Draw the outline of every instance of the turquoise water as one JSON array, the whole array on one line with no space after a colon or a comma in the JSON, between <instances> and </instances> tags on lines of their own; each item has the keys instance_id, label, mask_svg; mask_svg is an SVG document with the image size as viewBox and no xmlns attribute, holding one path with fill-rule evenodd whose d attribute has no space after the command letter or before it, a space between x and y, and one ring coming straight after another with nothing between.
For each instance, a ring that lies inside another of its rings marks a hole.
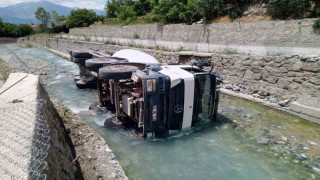
<instances>
[{"instance_id":1,"label":"turquoise water","mask_svg":"<svg viewBox=\"0 0 320 180\"><path fill-rule=\"evenodd\" d=\"M300 164L295 164L288 160L276 157L267 151L265 147L256 143L256 141L240 132L235 130L230 122L235 119L245 115L249 115L254 118L259 118L261 109L252 109L242 106L241 102L227 96L222 96L220 104L219 118L222 123L203 122L195 127L188 131L174 132L168 136L160 139L143 139L136 136L132 129L124 129L116 127L105 126L103 121L114 114L110 112L93 116L87 114L88 106L97 100L95 90L80 90L76 88L73 79L73 75L78 73L78 67L74 64L63 59L43 49L21 49L17 48L17 53L22 55L27 54L42 61L53 63L53 65L47 68L46 87L47 91L62 103L81 116L88 125L99 133L106 141L115 154L120 163L123 167L129 179L139 180L162 179L182 180L195 179L199 180L214 179L301 179L310 178L310 172ZM230 102L239 106L239 111L230 111L229 106Z\"/></svg>"}]
</instances>

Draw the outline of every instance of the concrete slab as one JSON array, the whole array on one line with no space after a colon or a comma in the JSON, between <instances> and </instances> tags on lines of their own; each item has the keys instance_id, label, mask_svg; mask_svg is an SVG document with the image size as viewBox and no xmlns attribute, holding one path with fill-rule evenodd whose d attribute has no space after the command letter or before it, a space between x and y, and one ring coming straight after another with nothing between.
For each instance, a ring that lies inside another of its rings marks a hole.
<instances>
[{"instance_id":1,"label":"concrete slab","mask_svg":"<svg viewBox=\"0 0 320 180\"><path fill-rule=\"evenodd\" d=\"M12 73L0 90L1 95L0 96L0 148L0 179L28 179L31 170L27 170L35 163L32 160L34 150L36 150L34 139L35 135L35 129L37 122L37 98L38 76L24 73Z\"/></svg>"},{"instance_id":2,"label":"concrete slab","mask_svg":"<svg viewBox=\"0 0 320 180\"><path fill-rule=\"evenodd\" d=\"M320 109L311 107L304 105L303 105L298 102L293 102L289 104L289 108L294 111L300 113L306 114L306 115L314 117L319 119L319 123L320 121Z\"/></svg>"},{"instance_id":3,"label":"concrete slab","mask_svg":"<svg viewBox=\"0 0 320 180\"><path fill-rule=\"evenodd\" d=\"M21 100L25 103L36 102L37 96L37 92L38 84L39 80L37 75L28 74L22 73L11 73L5 84L0 88L0 105L2 105L10 103L14 100L17 99Z\"/></svg>"},{"instance_id":4,"label":"concrete slab","mask_svg":"<svg viewBox=\"0 0 320 180\"><path fill-rule=\"evenodd\" d=\"M174 54L178 55L191 56L192 56L194 52L190 51L180 51L182 52L177 52Z\"/></svg>"},{"instance_id":5,"label":"concrete slab","mask_svg":"<svg viewBox=\"0 0 320 180\"><path fill-rule=\"evenodd\" d=\"M193 56L200 57L212 57L213 55L213 53L194 53Z\"/></svg>"}]
</instances>

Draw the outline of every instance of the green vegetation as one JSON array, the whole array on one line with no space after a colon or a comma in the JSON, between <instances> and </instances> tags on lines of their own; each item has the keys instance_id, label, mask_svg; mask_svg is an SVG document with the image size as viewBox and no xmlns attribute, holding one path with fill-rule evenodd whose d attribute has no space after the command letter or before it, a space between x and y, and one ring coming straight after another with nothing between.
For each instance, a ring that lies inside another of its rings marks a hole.
<instances>
[{"instance_id":1,"label":"green vegetation","mask_svg":"<svg viewBox=\"0 0 320 180\"><path fill-rule=\"evenodd\" d=\"M136 39L140 39L140 35L138 33L134 33L133 38Z\"/></svg>"},{"instance_id":2,"label":"green vegetation","mask_svg":"<svg viewBox=\"0 0 320 180\"><path fill-rule=\"evenodd\" d=\"M6 66L4 61L1 59L0 60L0 80L4 81L7 80L7 79L9 76L11 70Z\"/></svg>"},{"instance_id":3,"label":"green vegetation","mask_svg":"<svg viewBox=\"0 0 320 180\"><path fill-rule=\"evenodd\" d=\"M317 0L270 0L268 7L268 14L272 16L272 18L279 19L293 18L296 19L303 18L312 17L312 14L314 14L313 10L310 10L314 3L315 6ZM318 7L314 10L319 11L320 10L318 5Z\"/></svg>"},{"instance_id":4,"label":"green vegetation","mask_svg":"<svg viewBox=\"0 0 320 180\"><path fill-rule=\"evenodd\" d=\"M41 32L48 32L48 23L50 22L51 18L50 13L46 11L43 7L40 7L36 10L35 15L36 19L38 19L39 20L41 24L39 26Z\"/></svg>"},{"instance_id":5,"label":"green vegetation","mask_svg":"<svg viewBox=\"0 0 320 180\"><path fill-rule=\"evenodd\" d=\"M34 33L34 32L31 26L24 24L17 25L9 23L3 22L1 18L0 19L0 37L20 37L30 35Z\"/></svg>"},{"instance_id":6,"label":"green vegetation","mask_svg":"<svg viewBox=\"0 0 320 180\"><path fill-rule=\"evenodd\" d=\"M51 11L51 19L52 19L51 23L51 27L52 27L51 31L55 33L66 32L66 33L70 30L68 30L66 22L67 18L66 16L62 15L61 16L55 11Z\"/></svg>"},{"instance_id":7,"label":"green vegetation","mask_svg":"<svg viewBox=\"0 0 320 180\"><path fill-rule=\"evenodd\" d=\"M312 17L320 17L320 0L160 0L112 0L107 2L105 9L107 13L106 18L104 22L111 25L120 24L167 23L187 23L189 24L203 19L207 23L216 18L227 16L231 19L235 19L241 17L251 3L264 3L268 4L267 9L268 15L275 19L285 19L292 18L294 19Z\"/></svg>"},{"instance_id":8,"label":"green vegetation","mask_svg":"<svg viewBox=\"0 0 320 180\"><path fill-rule=\"evenodd\" d=\"M27 48L32 48L32 45L31 44L27 44L26 47Z\"/></svg>"},{"instance_id":9,"label":"green vegetation","mask_svg":"<svg viewBox=\"0 0 320 180\"><path fill-rule=\"evenodd\" d=\"M179 46L176 50L177 52L184 51L186 49L182 46Z\"/></svg>"},{"instance_id":10,"label":"green vegetation","mask_svg":"<svg viewBox=\"0 0 320 180\"><path fill-rule=\"evenodd\" d=\"M241 54L235 49L226 49L224 50L218 53L222 54L231 55L237 54Z\"/></svg>"},{"instance_id":11,"label":"green vegetation","mask_svg":"<svg viewBox=\"0 0 320 180\"><path fill-rule=\"evenodd\" d=\"M320 19L316 20L314 22L313 28L315 31L319 31L320 29Z\"/></svg>"},{"instance_id":12,"label":"green vegetation","mask_svg":"<svg viewBox=\"0 0 320 180\"><path fill-rule=\"evenodd\" d=\"M66 21L67 25L68 28L83 27L87 27L94 23L95 22L101 20L101 17L97 16L96 13L90 10L84 9L78 9L76 10L72 10L69 17L68 17Z\"/></svg>"},{"instance_id":13,"label":"green vegetation","mask_svg":"<svg viewBox=\"0 0 320 180\"><path fill-rule=\"evenodd\" d=\"M82 27L87 27L94 23L94 22L101 21L106 17L99 16L94 12L90 10L84 9L82 9L72 10L69 16L65 17L67 16L60 15L55 11L51 11L51 13L47 11L42 7L39 7L35 13L35 17L39 20L41 24L39 25L40 29L39 33L58 33L63 32L68 33L69 29L69 28ZM51 22L51 28L48 27L49 22Z\"/></svg>"}]
</instances>

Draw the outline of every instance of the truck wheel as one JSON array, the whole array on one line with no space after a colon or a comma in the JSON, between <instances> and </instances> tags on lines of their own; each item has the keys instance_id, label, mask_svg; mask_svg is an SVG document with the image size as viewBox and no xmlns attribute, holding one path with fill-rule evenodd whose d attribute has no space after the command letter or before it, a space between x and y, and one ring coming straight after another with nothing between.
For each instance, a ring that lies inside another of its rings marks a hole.
<instances>
[{"instance_id":1,"label":"truck wheel","mask_svg":"<svg viewBox=\"0 0 320 180\"><path fill-rule=\"evenodd\" d=\"M90 59L88 58L77 58L73 57L72 60L74 63L83 64L87 61L86 60Z\"/></svg>"},{"instance_id":2,"label":"truck wheel","mask_svg":"<svg viewBox=\"0 0 320 180\"><path fill-rule=\"evenodd\" d=\"M118 63L118 60L110 59L100 58L96 58L94 59L90 59L86 61L85 62L86 67L91 69L97 71L105 65L113 64Z\"/></svg>"},{"instance_id":3,"label":"truck wheel","mask_svg":"<svg viewBox=\"0 0 320 180\"><path fill-rule=\"evenodd\" d=\"M86 82L83 80L79 80L75 82L76 86L80 89L96 89L96 83L94 82Z\"/></svg>"},{"instance_id":4,"label":"truck wheel","mask_svg":"<svg viewBox=\"0 0 320 180\"><path fill-rule=\"evenodd\" d=\"M76 58L88 58L86 59L92 58L92 54L91 54L87 51L73 51L71 52L73 57Z\"/></svg>"},{"instance_id":5,"label":"truck wheel","mask_svg":"<svg viewBox=\"0 0 320 180\"><path fill-rule=\"evenodd\" d=\"M126 79L130 79L132 75L132 71L133 72L139 69L138 68L134 66L126 65L110 65L112 66L107 66L99 69L99 75L101 79L110 79L117 80Z\"/></svg>"}]
</instances>

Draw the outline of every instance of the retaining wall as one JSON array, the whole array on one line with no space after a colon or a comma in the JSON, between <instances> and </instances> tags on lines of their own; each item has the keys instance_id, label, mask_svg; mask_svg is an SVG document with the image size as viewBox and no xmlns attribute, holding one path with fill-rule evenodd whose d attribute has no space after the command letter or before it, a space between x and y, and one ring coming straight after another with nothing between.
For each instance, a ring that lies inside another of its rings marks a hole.
<instances>
[{"instance_id":1,"label":"retaining wall","mask_svg":"<svg viewBox=\"0 0 320 180\"><path fill-rule=\"evenodd\" d=\"M17 38L5 37L0 37L0 44L15 43L17 42Z\"/></svg>"},{"instance_id":2,"label":"retaining wall","mask_svg":"<svg viewBox=\"0 0 320 180\"><path fill-rule=\"evenodd\" d=\"M201 24L186 25L184 24L162 25L140 25L118 26L91 26L87 28L78 28L70 29L69 35L74 36L99 37L104 37L117 39L133 39L134 37L141 40L168 41L173 42L207 43L212 44L226 44L264 46L273 42L269 40L274 40L277 45L285 45L295 47L320 47L320 35L314 32L312 27L314 23L315 19L304 19L302 20L276 21L244 22L216 23L207 25Z\"/></svg>"},{"instance_id":3,"label":"retaining wall","mask_svg":"<svg viewBox=\"0 0 320 180\"><path fill-rule=\"evenodd\" d=\"M68 137L60 117L57 113L49 99L37 75L18 73L12 73L4 85L0 89L1 94L0 99L1 133L5 133L1 137L0 153L1 157L0 179L44 179L45 175L49 179L74 179L81 178L81 173L78 177L77 171L75 158L72 153L72 144L68 141ZM36 103L40 99L44 104Z\"/></svg>"}]
</instances>

